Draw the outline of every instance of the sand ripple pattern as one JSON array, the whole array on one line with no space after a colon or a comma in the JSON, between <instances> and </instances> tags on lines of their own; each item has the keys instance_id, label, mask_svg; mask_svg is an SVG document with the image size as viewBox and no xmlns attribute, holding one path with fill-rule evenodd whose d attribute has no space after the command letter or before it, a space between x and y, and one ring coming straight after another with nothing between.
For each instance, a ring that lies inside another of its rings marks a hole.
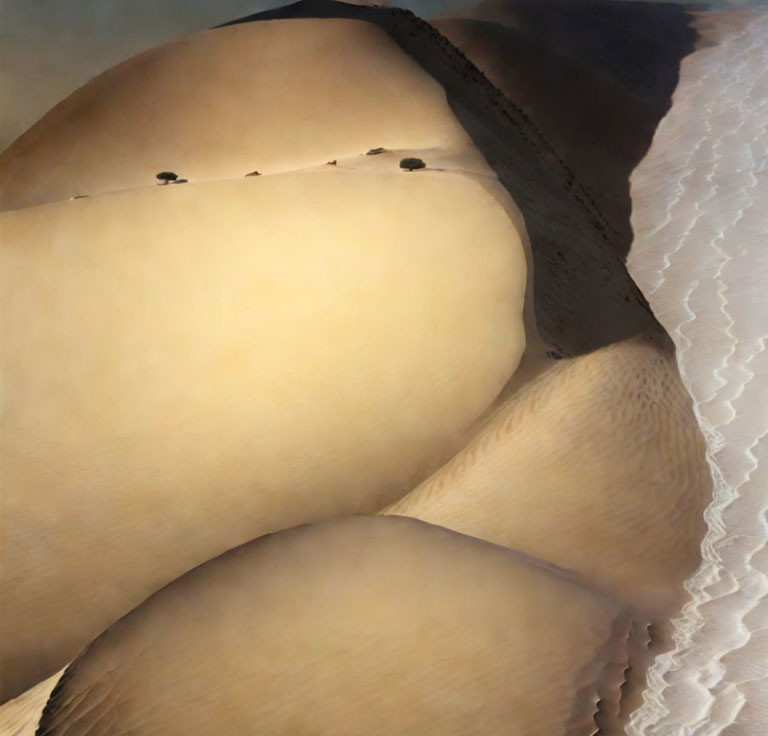
<instances>
[{"instance_id":1,"label":"sand ripple pattern","mask_svg":"<svg viewBox=\"0 0 768 736\"><path fill-rule=\"evenodd\" d=\"M684 61L672 109L658 129L651 151L632 176L634 242L628 269L677 345L679 367L707 442L709 463L715 483L714 499L704 514L709 528L702 546L703 563L687 584L691 599L675 624L675 649L657 660L651 669L644 704L633 714L628 733L661 736L746 736L763 732L768 719L768 355L768 170L768 14L739 18L738 29L720 32L719 44L698 51Z\"/></svg>"}]
</instances>

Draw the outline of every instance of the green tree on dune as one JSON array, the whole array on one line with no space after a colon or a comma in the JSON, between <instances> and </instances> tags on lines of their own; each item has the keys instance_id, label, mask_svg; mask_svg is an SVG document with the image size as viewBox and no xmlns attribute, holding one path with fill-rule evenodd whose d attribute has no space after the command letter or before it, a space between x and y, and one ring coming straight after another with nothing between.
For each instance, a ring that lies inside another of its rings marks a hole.
<instances>
[{"instance_id":1,"label":"green tree on dune","mask_svg":"<svg viewBox=\"0 0 768 736\"><path fill-rule=\"evenodd\" d=\"M161 171L155 176L165 185L174 182L179 178L176 173L169 171Z\"/></svg>"},{"instance_id":2,"label":"green tree on dune","mask_svg":"<svg viewBox=\"0 0 768 736\"><path fill-rule=\"evenodd\" d=\"M425 168L425 162L418 158L412 158L408 157L401 160L399 165L401 169L409 171Z\"/></svg>"}]
</instances>

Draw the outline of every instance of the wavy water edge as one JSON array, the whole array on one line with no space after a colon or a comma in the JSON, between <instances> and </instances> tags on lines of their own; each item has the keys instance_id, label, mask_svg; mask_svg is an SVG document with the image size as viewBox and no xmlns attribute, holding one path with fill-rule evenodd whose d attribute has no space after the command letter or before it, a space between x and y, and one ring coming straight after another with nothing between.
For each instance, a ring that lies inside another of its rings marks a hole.
<instances>
[{"instance_id":1,"label":"wavy water edge","mask_svg":"<svg viewBox=\"0 0 768 736\"><path fill-rule=\"evenodd\" d=\"M706 439L715 492L705 515L709 530L702 544L702 565L686 585L691 598L674 624L674 650L658 657L650 671L643 704L632 716L627 733L660 736L746 736L763 732L768 718L768 531L768 456L768 304L763 296L768 278L768 209L768 117L768 17L766 13L735 24L715 24L714 44L684 59L672 109L659 126L651 150L632 176L634 242L628 261L629 270L677 346L677 360L684 384L693 398L696 416Z\"/></svg>"}]
</instances>

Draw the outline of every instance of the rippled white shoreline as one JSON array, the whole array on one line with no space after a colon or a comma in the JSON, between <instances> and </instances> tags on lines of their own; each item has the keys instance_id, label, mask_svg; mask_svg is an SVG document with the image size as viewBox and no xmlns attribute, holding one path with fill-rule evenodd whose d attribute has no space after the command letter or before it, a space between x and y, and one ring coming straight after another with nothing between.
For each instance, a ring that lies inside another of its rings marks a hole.
<instances>
[{"instance_id":1,"label":"rippled white shoreline","mask_svg":"<svg viewBox=\"0 0 768 736\"><path fill-rule=\"evenodd\" d=\"M768 715L768 534L768 410L768 308L764 286L768 279L768 213L764 205L768 192L768 12L759 17L734 17L709 34L717 43L685 58L672 109L658 128L651 151L632 176L633 222L636 238L627 264L659 319L676 343L681 374L707 441L709 462L716 485L713 501L705 513L709 530L702 545L703 563L687 585L692 598L676 623L676 649L658 658L651 672L643 706L635 713L628 731L632 734L721 734L746 736L765 726Z\"/></svg>"}]
</instances>

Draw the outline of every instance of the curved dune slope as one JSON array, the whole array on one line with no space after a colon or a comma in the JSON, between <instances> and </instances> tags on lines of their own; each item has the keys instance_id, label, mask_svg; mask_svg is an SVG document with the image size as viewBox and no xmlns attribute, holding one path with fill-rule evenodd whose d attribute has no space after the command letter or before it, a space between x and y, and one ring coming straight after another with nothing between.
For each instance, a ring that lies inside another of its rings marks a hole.
<instances>
[{"instance_id":1,"label":"curved dune slope","mask_svg":"<svg viewBox=\"0 0 768 736\"><path fill-rule=\"evenodd\" d=\"M70 666L52 695L38 733L42 736L100 735L118 732L146 736L174 733L259 734L360 734L549 736L556 733L593 734L597 698L613 699L627 643L628 619L611 600L572 583L569 579L513 552L441 528L402 518L354 517L272 535L229 552L175 581L106 631Z\"/></svg>"},{"instance_id":2,"label":"curved dune slope","mask_svg":"<svg viewBox=\"0 0 768 736\"><path fill-rule=\"evenodd\" d=\"M544 341L563 355L581 354L638 334L655 332L659 339L664 339L645 301L626 272L615 229L569 165L513 101L508 99L454 46L433 27L402 8L364 7L331 0L302 0L287 6L242 18L227 26L261 24L280 19L315 19L321 21L342 17L367 21L386 31L396 43L442 85L451 108L522 212L531 238L534 265L536 317Z\"/></svg>"},{"instance_id":3,"label":"curved dune slope","mask_svg":"<svg viewBox=\"0 0 768 736\"><path fill-rule=\"evenodd\" d=\"M2 437L4 513L1 632L5 696L12 696L53 672L115 618L194 565L260 534L342 513L374 511L395 500L435 468L446 447L492 403L516 367L525 344L522 321L526 260L512 221L483 185L466 176L432 170L406 174L393 165L391 172L365 172L329 166L319 170L185 186L156 187L16 211L2 216L3 384L5 399Z\"/></svg>"},{"instance_id":4,"label":"curved dune slope","mask_svg":"<svg viewBox=\"0 0 768 736\"><path fill-rule=\"evenodd\" d=\"M472 148L470 139L449 109L443 88L383 31L370 23L343 19L297 19L238 25L197 34L143 53L103 73L54 108L0 156L0 209L7 210L72 197L155 184L155 174L168 169L191 181L240 177L254 170L269 173L307 167L377 148ZM474 150L473 167L490 171L481 155Z\"/></svg>"},{"instance_id":5,"label":"curved dune slope","mask_svg":"<svg viewBox=\"0 0 768 736\"><path fill-rule=\"evenodd\" d=\"M55 686L63 674L62 670L36 685L16 698L0 705L0 736L35 736L36 730L45 706Z\"/></svg>"},{"instance_id":6,"label":"curved dune slope","mask_svg":"<svg viewBox=\"0 0 768 736\"><path fill-rule=\"evenodd\" d=\"M674 359L640 338L606 348L591 355L565 361L501 406L472 443L436 474L383 513L412 516L531 554L569 569L588 581L652 616L670 615L681 602L683 580L692 573L700 559L699 543L703 533L702 510L708 499L709 482L702 441L686 394L677 375Z\"/></svg>"},{"instance_id":7,"label":"curved dune slope","mask_svg":"<svg viewBox=\"0 0 768 736\"><path fill-rule=\"evenodd\" d=\"M429 21L476 64L509 99L518 105L553 145L587 189L616 232L613 245L624 258L631 242L629 176L649 147L655 127L668 108L677 79L679 60L692 50L697 33L690 27L691 15L678 5L607 0L484 0L475 6L446 13Z\"/></svg>"}]
</instances>

